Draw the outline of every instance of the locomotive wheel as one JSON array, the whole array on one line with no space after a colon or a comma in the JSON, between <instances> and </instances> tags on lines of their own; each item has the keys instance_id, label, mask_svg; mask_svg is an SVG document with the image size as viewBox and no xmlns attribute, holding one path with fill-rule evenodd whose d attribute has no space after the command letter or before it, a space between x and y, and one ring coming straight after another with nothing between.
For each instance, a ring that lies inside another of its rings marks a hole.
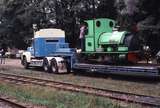
<instances>
[{"instance_id":1,"label":"locomotive wheel","mask_svg":"<svg viewBox=\"0 0 160 108\"><path fill-rule=\"evenodd\" d=\"M58 68L57 63L55 59L52 59L51 62L51 72L54 73L58 73Z\"/></svg>"},{"instance_id":2,"label":"locomotive wheel","mask_svg":"<svg viewBox=\"0 0 160 108\"><path fill-rule=\"evenodd\" d=\"M25 69L28 69L29 67L29 62L28 64L27 60L25 56L22 61L22 63Z\"/></svg>"},{"instance_id":3,"label":"locomotive wheel","mask_svg":"<svg viewBox=\"0 0 160 108\"><path fill-rule=\"evenodd\" d=\"M50 71L50 67L47 59L45 58L43 61L43 68L45 72L49 72Z\"/></svg>"}]
</instances>

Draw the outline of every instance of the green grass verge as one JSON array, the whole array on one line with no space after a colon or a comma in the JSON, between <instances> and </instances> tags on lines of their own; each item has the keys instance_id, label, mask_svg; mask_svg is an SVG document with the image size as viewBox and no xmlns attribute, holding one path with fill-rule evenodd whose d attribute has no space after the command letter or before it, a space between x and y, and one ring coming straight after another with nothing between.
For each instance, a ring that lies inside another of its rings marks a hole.
<instances>
[{"instance_id":1,"label":"green grass verge","mask_svg":"<svg viewBox=\"0 0 160 108\"><path fill-rule=\"evenodd\" d=\"M28 102L38 105L42 105L46 106L50 108L123 108L117 103L110 102L112 101L110 100L105 98L93 96L83 94L79 93L73 93L61 91L59 91L47 88L35 86L17 86L10 84L8 84L0 83L0 94L11 96L16 98L21 101Z\"/></svg>"}]
</instances>

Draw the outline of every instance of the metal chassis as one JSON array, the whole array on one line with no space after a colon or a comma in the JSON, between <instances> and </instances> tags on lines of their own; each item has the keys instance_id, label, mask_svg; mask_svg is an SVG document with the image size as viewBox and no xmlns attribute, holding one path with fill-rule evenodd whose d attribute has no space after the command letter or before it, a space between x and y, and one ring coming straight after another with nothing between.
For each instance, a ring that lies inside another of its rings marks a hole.
<instances>
[{"instance_id":1,"label":"metal chassis","mask_svg":"<svg viewBox=\"0 0 160 108\"><path fill-rule=\"evenodd\" d=\"M128 75L145 76L156 77L160 76L159 67L155 66L122 66L106 65L97 65L93 64L79 63L75 63L73 66L73 68L79 70L77 69L82 70L89 72L95 72L107 74L117 74Z\"/></svg>"}]
</instances>

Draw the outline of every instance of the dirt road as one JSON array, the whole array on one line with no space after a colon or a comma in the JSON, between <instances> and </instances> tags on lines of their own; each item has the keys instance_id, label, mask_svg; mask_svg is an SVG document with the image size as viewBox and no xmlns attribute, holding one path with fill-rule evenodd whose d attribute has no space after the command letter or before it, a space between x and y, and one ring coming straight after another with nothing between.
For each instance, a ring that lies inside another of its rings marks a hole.
<instances>
[{"instance_id":1,"label":"dirt road","mask_svg":"<svg viewBox=\"0 0 160 108\"><path fill-rule=\"evenodd\" d=\"M0 64L0 68L8 66L10 67L19 68L23 68L23 65L22 67L20 59L6 59L5 62L5 64Z\"/></svg>"}]
</instances>

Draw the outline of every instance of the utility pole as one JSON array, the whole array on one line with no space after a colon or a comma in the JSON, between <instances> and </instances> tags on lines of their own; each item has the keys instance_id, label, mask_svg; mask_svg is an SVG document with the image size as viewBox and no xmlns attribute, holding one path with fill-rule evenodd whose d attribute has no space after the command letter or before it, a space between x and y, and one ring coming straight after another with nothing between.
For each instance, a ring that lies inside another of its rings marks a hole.
<instances>
[{"instance_id":1,"label":"utility pole","mask_svg":"<svg viewBox=\"0 0 160 108\"><path fill-rule=\"evenodd\" d=\"M57 11L58 6L58 2L59 1L55 0L55 8L56 20L56 27L58 24L58 19L57 15L58 11L57 13L58 9Z\"/></svg>"},{"instance_id":2,"label":"utility pole","mask_svg":"<svg viewBox=\"0 0 160 108\"><path fill-rule=\"evenodd\" d=\"M93 20L95 17L95 0L92 0L92 7L93 5L92 10L93 8L92 12L93 10L92 16L93 14Z\"/></svg>"}]
</instances>

